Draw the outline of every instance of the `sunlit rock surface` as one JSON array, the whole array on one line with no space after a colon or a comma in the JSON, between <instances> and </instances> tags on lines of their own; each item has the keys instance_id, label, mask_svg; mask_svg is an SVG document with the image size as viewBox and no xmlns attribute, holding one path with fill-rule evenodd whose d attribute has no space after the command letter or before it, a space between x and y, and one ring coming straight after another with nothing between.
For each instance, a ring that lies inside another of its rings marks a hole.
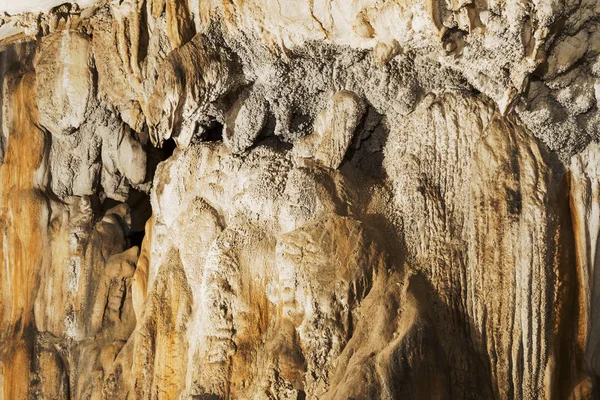
<instances>
[{"instance_id":1,"label":"sunlit rock surface","mask_svg":"<svg viewBox=\"0 0 600 400\"><path fill-rule=\"evenodd\" d=\"M105 0L78 4L26 1L0 5L0 399L600 399L600 276L597 253L600 228L600 1L572 3L516 0L449 2L240 0Z\"/></svg>"}]
</instances>

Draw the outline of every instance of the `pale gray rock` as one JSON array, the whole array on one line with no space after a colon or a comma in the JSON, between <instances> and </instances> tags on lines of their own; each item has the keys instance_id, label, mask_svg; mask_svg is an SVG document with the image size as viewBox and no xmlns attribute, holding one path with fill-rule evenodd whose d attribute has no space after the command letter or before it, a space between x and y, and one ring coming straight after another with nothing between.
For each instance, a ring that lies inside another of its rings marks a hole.
<instances>
[{"instance_id":1,"label":"pale gray rock","mask_svg":"<svg viewBox=\"0 0 600 400\"><path fill-rule=\"evenodd\" d=\"M85 34L62 31L45 37L41 45L35 67L37 82L37 98L40 115L40 123L54 135L70 135L83 124L86 118L86 114L93 101L95 95L92 71L92 63L91 42Z\"/></svg>"},{"instance_id":2,"label":"pale gray rock","mask_svg":"<svg viewBox=\"0 0 600 400\"><path fill-rule=\"evenodd\" d=\"M314 158L325 166L334 169L338 168L341 164L353 138L356 130L364 114L365 109L361 99L357 97L354 93L343 91L335 94L332 98L325 111L316 118L315 123L315 134L320 142L316 150Z\"/></svg>"},{"instance_id":3,"label":"pale gray rock","mask_svg":"<svg viewBox=\"0 0 600 400\"><path fill-rule=\"evenodd\" d=\"M246 150L255 144L266 124L268 116L268 104L265 100L263 91L260 89L253 88L242 95L233 106L227 119L223 138L224 144L230 148L233 153L240 153Z\"/></svg>"}]
</instances>

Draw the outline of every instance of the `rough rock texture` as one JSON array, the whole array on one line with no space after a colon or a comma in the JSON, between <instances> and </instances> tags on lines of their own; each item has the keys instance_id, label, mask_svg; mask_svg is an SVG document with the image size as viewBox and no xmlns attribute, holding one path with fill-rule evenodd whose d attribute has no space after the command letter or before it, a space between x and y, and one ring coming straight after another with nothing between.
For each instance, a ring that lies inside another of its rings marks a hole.
<instances>
[{"instance_id":1,"label":"rough rock texture","mask_svg":"<svg viewBox=\"0 0 600 400\"><path fill-rule=\"evenodd\" d=\"M600 273L597 266L600 215L600 1L565 2L520 0L425 2L314 0L101 0L83 9L76 4L22 3L19 14L0 16L0 399L600 399ZM17 10L0 3L0 12Z\"/></svg>"}]
</instances>

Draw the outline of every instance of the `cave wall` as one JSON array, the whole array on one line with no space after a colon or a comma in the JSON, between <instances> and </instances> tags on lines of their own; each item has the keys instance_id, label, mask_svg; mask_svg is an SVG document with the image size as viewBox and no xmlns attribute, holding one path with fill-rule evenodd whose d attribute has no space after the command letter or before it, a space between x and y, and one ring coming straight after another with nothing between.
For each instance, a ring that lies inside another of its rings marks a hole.
<instances>
[{"instance_id":1,"label":"cave wall","mask_svg":"<svg viewBox=\"0 0 600 400\"><path fill-rule=\"evenodd\" d=\"M200 0L101 0L85 9L69 2L45 11L0 16L0 399L591 399L599 397L600 275L595 271L600 223L600 112L600 2L527 2L510 0L461 2Z\"/></svg>"}]
</instances>

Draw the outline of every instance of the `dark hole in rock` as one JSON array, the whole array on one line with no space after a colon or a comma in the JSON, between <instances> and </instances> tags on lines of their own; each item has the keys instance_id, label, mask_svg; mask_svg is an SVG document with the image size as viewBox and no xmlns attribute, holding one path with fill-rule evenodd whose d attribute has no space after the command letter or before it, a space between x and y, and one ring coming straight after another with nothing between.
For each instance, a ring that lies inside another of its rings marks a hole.
<instances>
[{"instance_id":1,"label":"dark hole in rock","mask_svg":"<svg viewBox=\"0 0 600 400\"><path fill-rule=\"evenodd\" d=\"M166 139L163 143L161 150L161 156L162 160L165 160L172 156L177 146L173 138Z\"/></svg>"},{"instance_id":2,"label":"dark hole in rock","mask_svg":"<svg viewBox=\"0 0 600 400\"><path fill-rule=\"evenodd\" d=\"M223 141L223 125L217 121L213 121L209 126L205 128L204 132L200 136L202 141Z\"/></svg>"},{"instance_id":3,"label":"dark hole in rock","mask_svg":"<svg viewBox=\"0 0 600 400\"><path fill-rule=\"evenodd\" d=\"M105 215L106 212L110 209L120 204L120 202L111 198L106 198L104 201L100 202L100 200L97 200L97 209L96 207L98 217L100 218Z\"/></svg>"},{"instance_id":4,"label":"dark hole in rock","mask_svg":"<svg viewBox=\"0 0 600 400\"><path fill-rule=\"evenodd\" d=\"M261 146L266 147L280 151L288 151L293 148L293 144L285 141L280 137L276 136L268 136L264 137L260 137L257 141L251 148L255 148Z\"/></svg>"},{"instance_id":5,"label":"dark hole in rock","mask_svg":"<svg viewBox=\"0 0 600 400\"><path fill-rule=\"evenodd\" d=\"M159 163L166 160L172 156L177 146L173 138L169 138L163 142L162 147L159 148L154 146L149 143L146 145L144 147L147 156L146 175L146 181L152 181L154 177L157 167Z\"/></svg>"},{"instance_id":6,"label":"dark hole in rock","mask_svg":"<svg viewBox=\"0 0 600 400\"><path fill-rule=\"evenodd\" d=\"M136 246L140 249L145 235L145 231L141 230L143 231L132 231L128 236L130 247L132 247Z\"/></svg>"},{"instance_id":7,"label":"dark hole in rock","mask_svg":"<svg viewBox=\"0 0 600 400\"><path fill-rule=\"evenodd\" d=\"M145 227L147 220L152 216L152 210L150 202L150 198L148 194L130 187L128 199L126 201L130 208L130 221L131 225L126 237L129 241L129 247L137 246L140 247L145 235ZM107 211L121 203L122 202L108 198L99 206L100 210L99 215L104 216Z\"/></svg>"},{"instance_id":8,"label":"dark hole in rock","mask_svg":"<svg viewBox=\"0 0 600 400\"><path fill-rule=\"evenodd\" d=\"M131 229L127 237L128 237L129 243L131 247L136 246L141 247L142 242L145 235L145 229L146 221L151 217L152 211L149 195L141 191L131 188L129 194L127 201L127 203L130 207L131 223Z\"/></svg>"},{"instance_id":9,"label":"dark hole in rock","mask_svg":"<svg viewBox=\"0 0 600 400\"><path fill-rule=\"evenodd\" d=\"M146 222L151 216L152 212L149 195L141 191L131 188L129 192L129 196L126 203L130 206L131 214L131 232L144 231Z\"/></svg>"}]
</instances>

